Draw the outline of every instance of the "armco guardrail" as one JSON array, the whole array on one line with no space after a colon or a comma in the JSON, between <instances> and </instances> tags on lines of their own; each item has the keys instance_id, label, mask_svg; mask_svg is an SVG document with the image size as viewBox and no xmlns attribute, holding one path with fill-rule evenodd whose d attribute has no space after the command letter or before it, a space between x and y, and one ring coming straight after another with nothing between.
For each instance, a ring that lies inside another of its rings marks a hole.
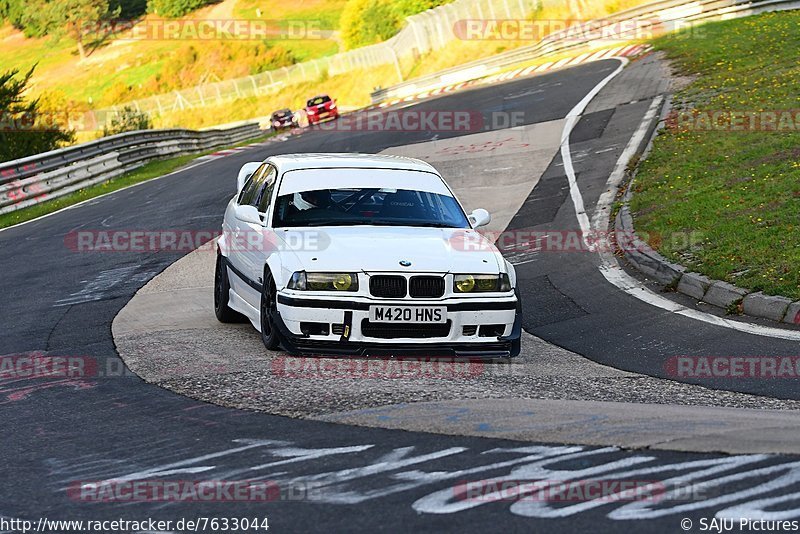
<instances>
[{"instance_id":1,"label":"armco guardrail","mask_svg":"<svg viewBox=\"0 0 800 534\"><path fill-rule=\"evenodd\" d=\"M197 152L257 137L261 131L255 122L230 128L197 131L180 129L135 131L111 136L98 140L0 164L0 215L71 193L82 188L106 181L138 167L151 160L164 157Z\"/></svg>"},{"instance_id":2,"label":"armco guardrail","mask_svg":"<svg viewBox=\"0 0 800 534\"><path fill-rule=\"evenodd\" d=\"M619 43L627 39L638 39L645 32L654 35L688 27L708 21L734 18L766 12L800 8L800 0L662 0L616 13L609 17L574 26L566 30L549 35L535 44L514 49L504 53L474 61L373 92L371 96L374 105L390 99L402 98L454 84L489 76L510 67L550 56L572 53L577 54L606 47L611 43Z\"/></svg>"}]
</instances>

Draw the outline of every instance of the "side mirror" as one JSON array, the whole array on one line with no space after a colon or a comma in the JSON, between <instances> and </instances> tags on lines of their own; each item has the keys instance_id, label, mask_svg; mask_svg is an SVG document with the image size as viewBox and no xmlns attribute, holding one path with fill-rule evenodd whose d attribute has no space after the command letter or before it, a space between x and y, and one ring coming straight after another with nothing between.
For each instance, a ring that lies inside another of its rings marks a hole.
<instances>
[{"instance_id":1,"label":"side mirror","mask_svg":"<svg viewBox=\"0 0 800 534\"><path fill-rule=\"evenodd\" d=\"M262 165L262 162L249 162L242 166L238 174L237 181L237 192L241 191L248 178Z\"/></svg>"},{"instance_id":2,"label":"side mirror","mask_svg":"<svg viewBox=\"0 0 800 534\"><path fill-rule=\"evenodd\" d=\"M488 225L491 221L491 215L487 210L483 209L476 209L468 216L469 222L472 224L473 228L476 228Z\"/></svg>"},{"instance_id":3,"label":"side mirror","mask_svg":"<svg viewBox=\"0 0 800 534\"><path fill-rule=\"evenodd\" d=\"M239 220L244 222L253 224L262 225L261 217L256 207L249 205L238 205L235 209L235 217Z\"/></svg>"}]
</instances>

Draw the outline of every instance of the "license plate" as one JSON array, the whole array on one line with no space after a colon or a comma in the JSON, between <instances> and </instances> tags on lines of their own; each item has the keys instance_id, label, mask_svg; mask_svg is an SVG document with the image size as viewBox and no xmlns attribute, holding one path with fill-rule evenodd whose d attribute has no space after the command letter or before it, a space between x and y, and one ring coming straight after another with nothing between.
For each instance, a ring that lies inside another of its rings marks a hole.
<instances>
[{"instance_id":1,"label":"license plate","mask_svg":"<svg viewBox=\"0 0 800 534\"><path fill-rule=\"evenodd\" d=\"M393 323L445 323L447 319L446 306L370 306L369 312L370 322Z\"/></svg>"}]
</instances>

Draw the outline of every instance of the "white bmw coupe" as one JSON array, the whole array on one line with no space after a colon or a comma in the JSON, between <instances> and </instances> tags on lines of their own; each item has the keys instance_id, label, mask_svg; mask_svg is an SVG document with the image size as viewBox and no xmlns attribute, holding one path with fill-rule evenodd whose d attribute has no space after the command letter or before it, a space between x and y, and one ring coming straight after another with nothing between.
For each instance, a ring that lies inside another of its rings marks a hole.
<instances>
[{"instance_id":1,"label":"white bmw coupe","mask_svg":"<svg viewBox=\"0 0 800 534\"><path fill-rule=\"evenodd\" d=\"M222 322L251 321L270 351L282 347L290 353L347 355L506 358L520 354L521 305L513 266L475 229L491 222L489 213L479 208L468 216L436 169L423 161L392 156L345 154L297 154L276 156L241 167L237 182L237 193L227 206L217 249L214 300L216 317Z\"/></svg>"}]
</instances>

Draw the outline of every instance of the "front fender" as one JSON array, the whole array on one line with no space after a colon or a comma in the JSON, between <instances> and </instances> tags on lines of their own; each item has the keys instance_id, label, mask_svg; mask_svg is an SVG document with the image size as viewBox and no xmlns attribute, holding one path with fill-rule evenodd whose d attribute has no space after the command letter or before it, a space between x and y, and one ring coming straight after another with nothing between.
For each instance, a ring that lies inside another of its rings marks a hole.
<instances>
[{"instance_id":1,"label":"front fender","mask_svg":"<svg viewBox=\"0 0 800 534\"><path fill-rule=\"evenodd\" d=\"M223 257L228 258L229 256L229 250L228 243L226 238L226 234L223 230L222 236L221 234L217 239L217 248L219 252Z\"/></svg>"},{"instance_id":2,"label":"front fender","mask_svg":"<svg viewBox=\"0 0 800 534\"><path fill-rule=\"evenodd\" d=\"M217 248L221 255L227 258L230 256L230 238L229 236L233 229L229 226L228 221L232 221L234 216L233 212L235 208L235 203L236 197L234 196L227 205L225 214L223 218L222 233L217 239Z\"/></svg>"},{"instance_id":3,"label":"front fender","mask_svg":"<svg viewBox=\"0 0 800 534\"><path fill-rule=\"evenodd\" d=\"M275 232L273 241L276 248L266 259L266 263L269 268L276 286L277 290L285 289L294 272L306 270L306 267L292 248L282 236L279 232Z\"/></svg>"},{"instance_id":4,"label":"front fender","mask_svg":"<svg viewBox=\"0 0 800 534\"><path fill-rule=\"evenodd\" d=\"M280 254L274 253L267 258L266 267L270 271L277 290L280 290L285 288L291 276L292 272L286 273L286 269L284 269L283 262Z\"/></svg>"},{"instance_id":5,"label":"front fender","mask_svg":"<svg viewBox=\"0 0 800 534\"><path fill-rule=\"evenodd\" d=\"M517 279L515 267L509 262L505 259L506 268L508 273L512 288L517 288Z\"/></svg>"}]
</instances>

